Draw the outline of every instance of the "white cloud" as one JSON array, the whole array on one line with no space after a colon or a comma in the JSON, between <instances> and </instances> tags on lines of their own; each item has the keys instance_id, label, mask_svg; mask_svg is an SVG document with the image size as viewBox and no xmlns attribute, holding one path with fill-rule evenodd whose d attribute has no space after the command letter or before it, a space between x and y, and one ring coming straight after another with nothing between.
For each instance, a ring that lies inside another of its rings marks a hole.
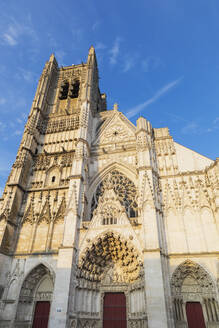
<instances>
[{"instance_id":1,"label":"white cloud","mask_svg":"<svg viewBox=\"0 0 219 328\"><path fill-rule=\"evenodd\" d=\"M118 36L115 41L113 45L109 52L110 54L110 63L111 65L115 65L117 62L118 57L120 50L120 46L121 40Z\"/></svg>"},{"instance_id":2,"label":"white cloud","mask_svg":"<svg viewBox=\"0 0 219 328\"><path fill-rule=\"evenodd\" d=\"M17 99L15 105L17 108L23 107L24 109L27 105L27 99L25 97L21 97Z\"/></svg>"},{"instance_id":3,"label":"white cloud","mask_svg":"<svg viewBox=\"0 0 219 328\"><path fill-rule=\"evenodd\" d=\"M212 122L215 124L217 124L219 121L219 117L216 117L214 121Z\"/></svg>"},{"instance_id":4,"label":"white cloud","mask_svg":"<svg viewBox=\"0 0 219 328\"><path fill-rule=\"evenodd\" d=\"M9 123L10 127L14 128L16 125L13 121L10 121Z\"/></svg>"},{"instance_id":5,"label":"white cloud","mask_svg":"<svg viewBox=\"0 0 219 328\"><path fill-rule=\"evenodd\" d=\"M154 96L142 103L128 110L128 111L126 114L127 117L130 118L134 116L147 107L158 100L158 99L169 91L180 83L183 78L183 77L178 78L178 79L171 82L167 84L156 92Z\"/></svg>"},{"instance_id":6,"label":"white cloud","mask_svg":"<svg viewBox=\"0 0 219 328\"><path fill-rule=\"evenodd\" d=\"M27 119L27 114L23 113L21 115L24 121L28 120Z\"/></svg>"},{"instance_id":7,"label":"white cloud","mask_svg":"<svg viewBox=\"0 0 219 328\"><path fill-rule=\"evenodd\" d=\"M150 56L146 58L147 59L142 60L141 65L144 72L148 72L156 69L160 66L162 65L162 63L159 57L156 57Z\"/></svg>"},{"instance_id":8,"label":"white cloud","mask_svg":"<svg viewBox=\"0 0 219 328\"><path fill-rule=\"evenodd\" d=\"M18 129L14 131L13 135L18 136L22 134L24 132L22 130L18 130Z\"/></svg>"},{"instance_id":9,"label":"white cloud","mask_svg":"<svg viewBox=\"0 0 219 328\"><path fill-rule=\"evenodd\" d=\"M4 132L6 128L6 124L0 121L0 133Z\"/></svg>"},{"instance_id":10,"label":"white cloud","mask_svg":"<svg viewBox=\"0 0 219 328\"><path fill-rule=\"evenodd\" d=\"M82 28L78 27L77 27L72 30L73 40L75 44L75 42L77 43L81 43L81 40L82 42L84 32L83 32Z\"/></svg>"},{"instance_id":11,"label":"white cloud","mask_svg":"<svg viewBox=\"0 0 219 328\"><path fill-rule=\"evenodd\" d=\"M17 45L18 42L17 41L13 36L8 33L4 33L3 35L3 39L5 42L6 43L11 46L13 46Z\"/></svg>"},{"instance_id":12,"label":"white cloud","mask_svg":"<svg viewBox=\"0 0 219 328\"><path fill-rule=\"evenodd\" d=\"M20 22L13 17L10 17L10 23L5 25L1 24L1 29L2 31L1 36L3 43L13 47L17 45L23 36L27 36L31 37L31 40L35 42L38 40L37 34L36 33L32 26L31 16L27 14L27 17L21 22Z\"/></svg>"},{"instance_id":13,"label":"white cloud","mask_svg":"<svg viewBox=\"0 0 219 328\"><path fill-rule=\"evenodd\" d=\"M165 112L165 114L169 116L171 118L172 122L176 123L177 122L187 122L187 120L186 120L182 117L178 115L172 114L174 113Z\"/></svg>"},{"instance_id":14,"label":"white cloud","mask_svg":"<svg viewBox=\"0 0 219 328\"><path fill-rule=\"evenodd\" d=\"M22 72L24 80L27 80L25 81L29 82L33 81L34 77L33 78L33 73L31 71L23 70L22 71Z\"/></svg>"},{"instance_id":15,"label":"white cloud","mask_svg":"<svg viewBox=\"0 0 219 328\"><path fill-rule=\"evenodd\" d=\"M29 83L34 81L34 80L36 77L34 72L21 68L20 68L17 74L16 73L16 78L23 80L24 80Z\"/></svg>"},{"instance_id":16,"label":"white cloud","mask_svg":"<svg viewBox=\"0 0 219 328\"><path fill-rule=\"evenodd\" d=\"M57 50L56 52L55 50L55 55L59 64L61 65L65 65L63 63L64 58L66 54L63 50Z\"/></svg>"},{"instance_id":17,"label":"white cloud","mask_svg":"<svg viewBox=\"0 0 219 328\"><path fill-rule=\"evenodd\" d=\"M101 50L106 49L106 45L101 42L97 42L95 46L95 50Z\"/></svg>"},{"instance_id":18,"label":"white cloud","mask_svg":"<svg viewBox=\"0 0 219 328\"><path fill-rule=\"evenodd\" d=\"M129 71L129 70L135 66L136 61L134 57L129 56L125 58L123 72L125 73Z\"/></svg>"},{"instance_id":19,"label":"white cloud","mask_svg":"<svg viewBox=\"0 0 219 328\"><path fill-rule=\"evenodd\" d=\"M98 28L100 25L101 24L100 21L96 21L92 26L92 30L95 31L97 28L98 30Z\"/></svg>"},{"instance_id":20,"label":"white cloud","mask_svg":"<svg viewBox=\"0 0 219 328\"><path fill-rule=\"evenodd\" d=\"M0 105L4 105L6 103L6 99L2 97L0 97Z\"/></svg>"},{"instance_id":21,"label":"white cloud","mask_svg":"<svg viewBox=\"0 0 219 328\"><path fill-rule=\"evenodd\" d=\"M199 130L199 127L197 123L193 122L190 122L186 124L181 130L182 133L185 134L197 134Z\"/></svg>"},{"instance_id":22,"label":"white cloud","mask_svg":"<svg viewBox=\"0 0 219 328\"><path fill-rule=\"evenodd\" d=\"M52 48L56 48L58 45L57 41L56 40L53 36L53 35L50 34L52 33L48 33L47 35L49 43Z\"/></svg>"}]
</instances>

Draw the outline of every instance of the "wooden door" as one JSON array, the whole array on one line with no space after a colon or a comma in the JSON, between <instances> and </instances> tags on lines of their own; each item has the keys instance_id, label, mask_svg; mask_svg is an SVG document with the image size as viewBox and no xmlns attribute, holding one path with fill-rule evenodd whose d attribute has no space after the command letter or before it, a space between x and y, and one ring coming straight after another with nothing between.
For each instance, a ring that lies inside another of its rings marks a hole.
<instances>
[{"instance_id":1,"label":"wooden door","mask_svg":"<svg viewBox=\"0 0 219 328\"><path fill-rule=\"evenodd\" d=\"M187 302L186 305L186 310L188 326L190 328L206 328L204 318L201 304L198 302Z\"/></svg>"},{"instance_id":2,"label":"wooden door","mask_svg":"<svg viewBox=\"0 0 219 328\"><path fill-rule=\"evenodd\" d=\"M124 294L125 293L105 293L104 297L103 314L103 328L125 328L127 327L126 320L126 298Z\"/></svg>"},{"instance_id":3,"label":"wooden door","mask_svg":"<svg viewBox=\"0 0 219 328\"><path fill-rule=\"evenodd\" d=\"M50 302L46 301L40 301L36 303L35 311L34 315L33 326L31 327L36 328L47 328L48 326L49 315L50 309Z\"/></svg>"}]
</instances>

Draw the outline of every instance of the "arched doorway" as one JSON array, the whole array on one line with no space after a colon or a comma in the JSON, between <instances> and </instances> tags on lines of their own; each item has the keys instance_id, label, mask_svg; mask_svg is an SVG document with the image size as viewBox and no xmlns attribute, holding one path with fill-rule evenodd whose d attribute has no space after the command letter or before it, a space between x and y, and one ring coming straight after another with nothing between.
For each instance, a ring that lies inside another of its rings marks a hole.
<instances>
[{"instance_id":1,"label":"arched doorway","mask_svg":"<svg viewBox=\"0 0 219 328\"><path fill-rule=\"evenodd\" d=\"M23 283L21 288L17 310L16 318L15 327L29 327L31 326L35 328L47 328L48 324L49 316L50 304L52 299L53 287L53 276L48 268L43 264L39 264L28 274Z\"/></svg>"},{"instance_id":2,"label":"arched doorway","mask_svg":"<svg viewBox=\"0 0 219 328\"><path fill-rule=\"evenodd\" d=\"M129 325L131 327L140 327L139 323L143 328L146 323L146 316L145 295L143 273L143 267L141 262L141 258L138 252L131 243L112 232L108 232L95 240L93 244L82 253L79 261L77 277L78 285L76 290L75 303L75 310L78 316L79 326L83 326L83 316L87 315L86 322L90 316L89 323L91 327L95 326L94 321L99 321L98 326L106 328L113 327L125 328Z\"/></svg>"},{"instance_id":3,"label":"arched doorway","mask_svg":"<svg viewBox=\"0 0 219 328\"><path fill-rule=\"evenodd\" d=\"M204 268L192 261L188 260L179 265L174 272L171 280L171 284L174 307L176 328L181 327L195 328L196 327L205 328L210 324L213 326L219 324L219 319L218 304L215 286L211 278Z\"/></svg>"}]
</instances>

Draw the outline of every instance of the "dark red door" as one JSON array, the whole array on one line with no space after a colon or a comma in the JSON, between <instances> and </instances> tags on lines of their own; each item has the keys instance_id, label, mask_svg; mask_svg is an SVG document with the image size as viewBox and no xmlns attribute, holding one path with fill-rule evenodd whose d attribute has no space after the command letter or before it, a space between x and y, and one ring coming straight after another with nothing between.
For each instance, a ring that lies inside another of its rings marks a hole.
<instances>
[{"instance_id":1,"label":"dark red door","mask_svg":"<svg viewBox=\"0 0 219 328\"><path fill-rule=\"evenodd\" d=\"M126 328L126 298L124 294L125 293L105 293L104 298L103 319L103 328Z\"/></svg>"},{"instance_id":2,"label":"dark red door","mask_svg":"<svg viewBox=\"0 0 219 328\"><path fill-rule=\"evenodd\" d=\"M34 318L33 325L32 327L35 328L47 328L48 326L49 315L50 309L50 302L44 301L40 301L36 303Z\"/></svg>"},{"instance_id":3,"label":"dark red door","mask_svg":"<svg viewBox=\"0 0 219 328\"><path fill-rule=\"evenodd\" d=\"M186 310L188 325L189 328L206 328L204 318L201 304L198 302L187 302L186 305Z\"/></svg>"}]
</instances>

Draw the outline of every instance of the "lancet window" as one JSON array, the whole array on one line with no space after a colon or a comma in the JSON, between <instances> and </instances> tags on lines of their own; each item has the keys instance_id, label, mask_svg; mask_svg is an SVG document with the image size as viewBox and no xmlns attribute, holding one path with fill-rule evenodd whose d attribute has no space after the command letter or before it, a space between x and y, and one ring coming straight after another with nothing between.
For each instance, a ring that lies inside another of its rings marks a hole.
<instances>
[{"instance_id":1,"label":"lancet window","mask_svg":"<svg viewBox=\"0 0 219 328\"><path fill-rule=\"evenodd\" d=\"M93 196L91 206L91 217L92 219L94 209L97 207L99 198L102 196L105 190L113 189L119 200L121 204L125 209L128 217L131 218L138 216L137 195L137 191L136 187L132 181L119 171L115 170L108 174L106 178L99 184L94 195Z\"/></svg>"},{"instance_id":2,"label":"lancet window","mask_svg":"<svg viewBox=\"0 0 219 328\"><path fill-rule=\"evenodd\" d=\"M79 89L80 85L79 81L75 81L75 82L71 84L70 88L70 92L69 94L70 98L78 98L79 93Z\"/></svg>"},{"instance_id":3,"label":"lancet window","mask_svg":"<svg viewBox=\"0 0 219 328\"><path fill-rule=\"evenodd\" d=\"M66 80L61 86L60 88L59 97L60 100L67 99L69 87L69 84Z\"/></svg>"},{"instance_id":4,"label":"lancet window","mask_svg":"<svg viewBox=\"0 0 219 328\"><path fill-rule=\"evenodd\" d=\"M59 93L59 99L62 100L67 99L67 97L74 98L78 98L79 94L80 83L77 79L75 82L69 83L68 81L64 81L61 85Z\"/></svg>"}]
</instances>

